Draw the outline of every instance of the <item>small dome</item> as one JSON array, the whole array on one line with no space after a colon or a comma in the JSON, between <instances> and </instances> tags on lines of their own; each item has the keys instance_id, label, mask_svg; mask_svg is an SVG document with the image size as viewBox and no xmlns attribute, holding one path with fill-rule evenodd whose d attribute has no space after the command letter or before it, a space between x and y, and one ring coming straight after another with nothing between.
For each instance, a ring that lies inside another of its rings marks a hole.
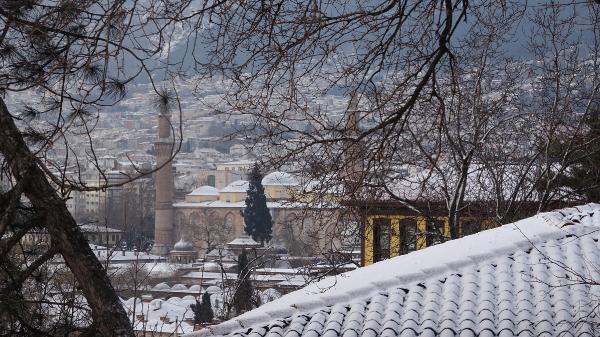
<instances>
[{"instance_id":1,"label":"small dome","mask_svg":"<svg viewBox=\"0 0 600 337\"><path fill-rule=\"evenodd\" d=\"M192 244L186 241L182 238L174 245L174 251L193 251L194 249Z\"/></svg>"},{"instance_id":2,"label":"small dome","mask_svg":"<svg viewBox=\"0 0 600 337\"><path fill-rule=\"evenodd\" d=\"M234 246L253 247L260 247L260 243L259 243L254 240L248 235L244 233L237 238L226 244L229 246Z\"/></svg>"},{"instance_id":3,"label":"small dome","mask_svg":"<svg viewBox=\"0 0 600 337\"><path fill-rule=\"evenodd\" d=\"M219 195L219 191L214 187L206 185L199 187L195 189L190 193L187 195L194 196L217 196Z\"/></svg>"},{"instance_id":4,"label":"small dome","mask_svg":"<svg viewBox=\"0 0 600 337\"><path fill-rule=\"evenodd\" d=\"M245 180L239 180L231 183L227 186L221 190L221 192L230 193L234 193L247 192L247 191L249 187L249 182Z\"/></svg>"},{"instance_id":5,"label":"small dome","mask_svg":"<svg viewBox=\"0 0 600 337\"><path fill-rule=\"evenodd\" d=\"M166 302L173 304L177 304L176 305L180 303L181 302L181 298L174 296L172 297L170 297Z\"/></svg>"},{"instance_id":6,"label":"small dome","mask_svg":"<svg viewBox=\"0 0 600 337\"><path fill-rule=\"evenodd\" d=\"M202 287L201 289L200 285L192 285L191 287L190 285L189 291L192 292L200 292L202 291Z\"/></svg>"},{"instance_id":7,"label":"small dome","mask_svg":"<svg viewBox=\"0 0 600 337\"><path fill-rule=\"evenodd\" d=\"M173 291L187 291L188 289L185 285L181 284L176 284L170 289Z\"/></svg>"},{"instance_id":8,"label":"small dome","mask_svg":"<svg viewBox=\"0 0 600 337\"><path fill-rule=\"evenodd\" d=\"M277 171L269 174L265 176L262 180L262 185L269 185L274 186L272 185L285 186L297 186L299 183L297 179L293 176L285 172Z\"/></svg>"},{"instance_id":9,"label":"small dome","mask_svg":"<svg viewBox=\"0 0 600 337\"><path fill-rule=\"evenodd\" d=\"M157 310L161 308L163 300L161 299L155 299L151 301L149 305L152 309L153 310Z\"/></svg>"},{"instance_id":10,"label":"small dome","mask_svg":"<svg viewBox=\"0 0 600 337\"><path fill-rule=\"evenodd\" d=\"M170 288L168 284L163 282L161 283L159 283L152 288L153 290L158 291L166 291L170 290Z\"/></svg>"}]
</instances>

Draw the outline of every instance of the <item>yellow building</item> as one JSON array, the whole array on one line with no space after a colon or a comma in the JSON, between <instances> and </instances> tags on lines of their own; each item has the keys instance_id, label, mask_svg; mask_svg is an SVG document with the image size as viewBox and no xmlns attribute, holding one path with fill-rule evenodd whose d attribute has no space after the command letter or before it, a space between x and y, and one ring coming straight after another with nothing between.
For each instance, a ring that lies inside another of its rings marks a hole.
<instances>
[{"instance_id":1,"label":"yellow building","mask_svg":"<svg viewBox=\"0 0 600 337\"><path fill-rule=\"evenodd\" d=\"M361 262L363 266L372 264L376 262L422 249L451 239L447 212L444 207L434 207L430 204L418 209L427 209L427 212L418 212L397 202L370 202L361 206L362 225L361 230ZM475 233L485 229L496 227L496 223L483 213L465 212L461 216L460 226L458 230L459 237Z\"/></svg>"}]
</instances>

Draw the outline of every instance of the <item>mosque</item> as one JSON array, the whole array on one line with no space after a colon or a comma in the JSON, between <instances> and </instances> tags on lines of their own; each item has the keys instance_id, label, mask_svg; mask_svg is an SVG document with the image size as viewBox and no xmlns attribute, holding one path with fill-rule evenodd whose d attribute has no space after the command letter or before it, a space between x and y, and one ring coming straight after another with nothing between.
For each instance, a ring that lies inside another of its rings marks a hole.
<instances>
[{"instance_id":1,"label":"mosque","mask_svg":"<svg viewBox=\"0 0 600 337\"><path fill-rule=\"evenodd\" d=\"M174 254L178 257L190 256L192 249L201 256L218 245L228 242L243 235L244 222L242 212L245 207L246 192L250 183L245 180L234 181L222 189L209 186L200 186L186 195L184 200L174 201L174 194L172 166L170 161L172 141L169 113L161 113L159 117L159 138L155 144L157 168L155 183L156 190L155 217L155 242L152 253L165 256ZM285 172L273 172L265 175L262 181L267 199L267 204L273 220L273 242L285 245L292 254L308 254L307 248L315 244L317 239L310 234L317 229L310 215L315 213L314 209L307 209L306 204L289 201L300 186L298 179Z\"/></svg>"}]
</instances>

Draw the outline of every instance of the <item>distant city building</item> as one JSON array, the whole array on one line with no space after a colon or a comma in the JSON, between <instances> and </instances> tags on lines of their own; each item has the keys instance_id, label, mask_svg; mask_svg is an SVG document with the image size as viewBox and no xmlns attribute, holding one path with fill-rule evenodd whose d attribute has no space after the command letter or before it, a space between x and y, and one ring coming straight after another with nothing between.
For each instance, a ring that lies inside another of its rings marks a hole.
<instances>
[{"instance_id":1,"label":"distant city building","mask_svg":"<svg viewBox=\"0 0 600 337\"><path fill-rule=\"evenodd\" d=\"M90 244L99 245L103 246L110 247L120 246L122 242L123 236L123 231L117 229L111 228L105 226L93 224L86 224L79 227Z\"/></svg>"},{"instance_id":2,"label":"distant city building","mask_svg":"<svg viewBox=\"0 0 600 337\"><path fill-rule=\"evenodd\" d=\"M224 188L235 181L246 179L247 176L254 162L250 160L243 160L241 161L226 162L217 164L215 169L208 169L202 170L197 174L199 182L200 180L203 184L221 189Z\"/></svg>"},{"instance_id":3,"label":"distant city building","mask_svg":"<svg viewBox=\"0 0 600 337\"><path fill-rule=\"evenodd\" d=\"M193 155L181 154L181 162L171 162L172 138L168 114L161 114L159 118L158 141L154 144L157 167L162 167L154 174L156 191L154 241L153 253L181 261L187 261L188 252L182 255L180 249L175 249L174 243L181 239L192 244L193 250L200 257L219 245L232 240L243 233L244 223L242 212L245 207L245 202L248 186L247 176L255 162L254 160L222 161L212 163L213 167L195 172L199 166L194 159L200 154L199 149L195 150ZM323 211L331 212L335 207L301 202L295 198L302 187L297 177L285 172L272 172L263 177L262 181L273 221L273 240L285 244L293 255L310 255L335 239L334 233L330 232L335 226L322 227L314 220L322 215ZM203 157L208 163L215 154L213 149ZM175 182L173 167L180 171ZM189 190L183 194L181 190L189 187ZM332 217L327 217L331 226ZM314 236L318 231L322 237ZM190 183L198 187L192 189Z\"/></svg>"},{"instance_id":4,"label":"distant city building","mask_svg":"<svg viewBox=\"0 0 600 337\"><path fill-rule=\"evenodd\" d=\"M96 245L110 247L120 246L123 238L123 232L120 230L96 224L84 224L78 226L90 245ZM50 243L50 236L44 228L40 230L36 230L28 231L23 237L21 241L24 246L29 248L35 246L46 245Z\"/></svg>"},{"instance_id":5,"label":"distant city building","mask_svg":"<svg viewBox=\"0 0 600 337\"><path fill-rule=\"evenodd\" d=\"M243 234L244 222L242 212L245 207L246 194L249 186L247 180L237 180L220 189L206 185L198 187L185 196L184 200L173 204L175 213L174 230L173 235L179 236L183 233L190 233L195 246L201 255L209 250L211 245L229 241ZM262 181L267 199L267 206L270 210L273 221L273 238L293 247L293 241L303 241L310 242L310 238L299 229L303 227L309 228L315 223L311 217L320 214L320 208L308 209L306 204L292 201L293 193L299 189L299 181L290 174L283 172L272 172L264 177ZM314 240L312 243L315 247L320 243ZM236 167L230 166L230 170L235 171ZM210 242L211 235L216 238ZM291 250L297 255L301 252Z\"/></svg>"}]
</instances>

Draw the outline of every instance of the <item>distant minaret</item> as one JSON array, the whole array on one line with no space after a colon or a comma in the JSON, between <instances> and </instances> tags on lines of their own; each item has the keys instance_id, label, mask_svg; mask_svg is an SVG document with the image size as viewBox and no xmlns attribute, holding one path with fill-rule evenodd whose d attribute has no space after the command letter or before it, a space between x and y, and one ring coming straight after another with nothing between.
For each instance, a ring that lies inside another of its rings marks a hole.
<instances>
[{"instance_id":1,"label":"distant minaret","mask_svg":"<svg viewBox=\"0 0 600 337\"><path fill-rule=\"evenodd\" d=\"M347 197L354 199L359 193L363 170L363 164L364 150L361 145L361 142L354 141L346 141L344 157L345 167L345 172L344 183ZM359 97L355 92L351 98L346 112L347 116L345 127L346 136L355 139L360 135L359 123L360 113L358 106Z\"/></svg>"},{"instance_id":2,"label":"distant minaret","mask_svg":"<svg viewBox=\"0 0 600 337\"><path fill-rule=\"evenodd\" d=\"M161 108L159 119L158 141L155 144L156 158L157 168L166 162L168 162L155 173L155 233L154 238L155 242L151 253L159 255L167 255L173 245L173 222L174 214L172 205L173 199L173 190L174 186L172 170L172 165L170 161L174 143L171 134L170 114L166 108Z\"/></svg>"}]
</instances>

